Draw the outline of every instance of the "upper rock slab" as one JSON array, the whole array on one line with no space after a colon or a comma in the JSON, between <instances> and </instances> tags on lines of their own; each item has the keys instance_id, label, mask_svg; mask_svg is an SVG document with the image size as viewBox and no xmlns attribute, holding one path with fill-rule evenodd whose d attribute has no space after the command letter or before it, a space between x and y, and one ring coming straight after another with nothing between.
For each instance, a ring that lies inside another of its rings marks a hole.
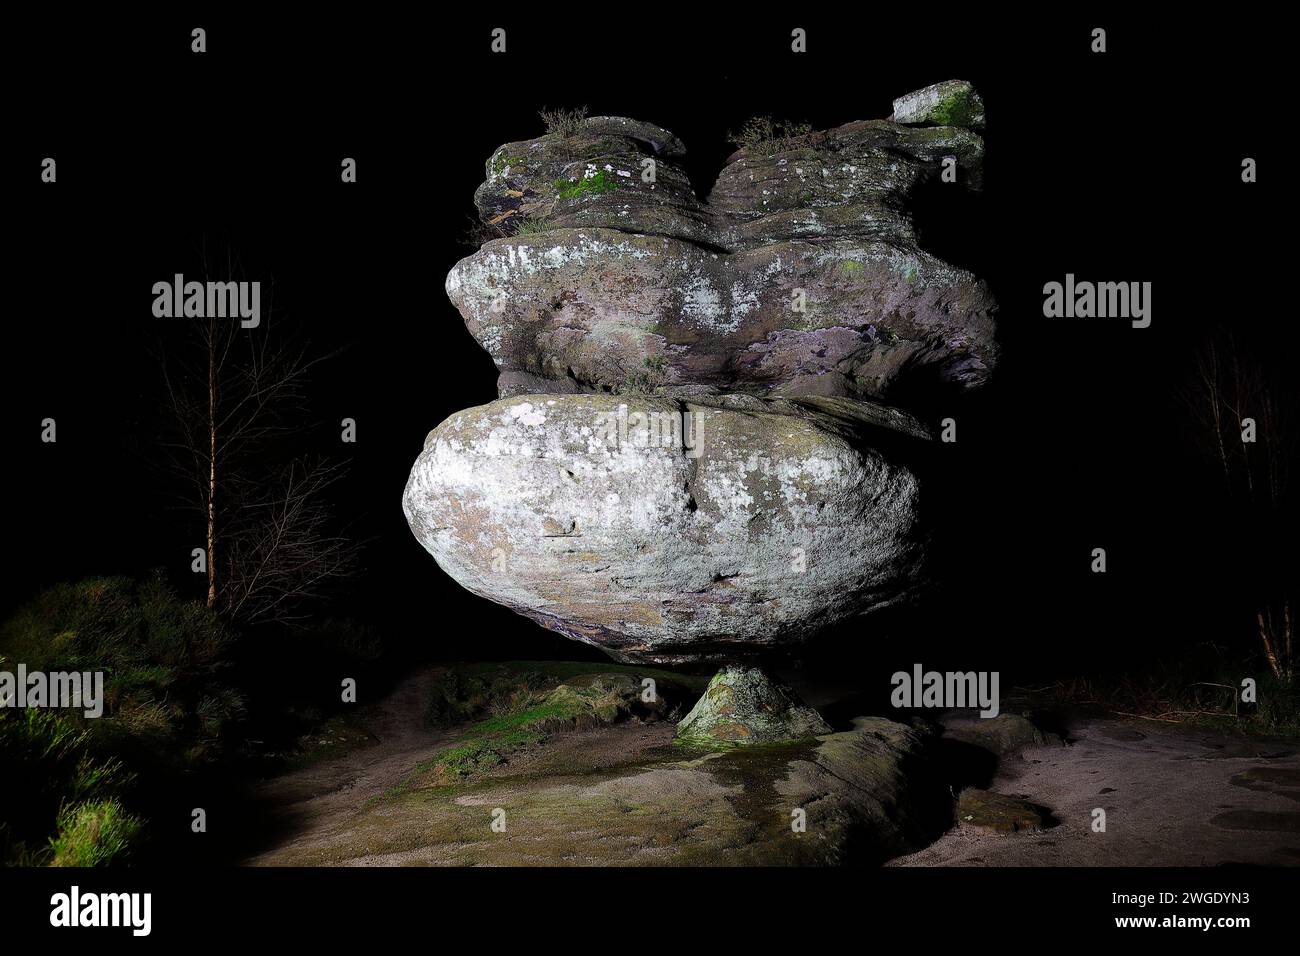
<instances>
[{"instance_id":1,"label":"upper rock slab","mask_svg":"<svg viewBox=\"0 0 1300 956\"><path fill-rule=\"evenodd\" d=\"M481 219L501 236L457 264L446 279L447 293L500 371L499 394L649 391L675 395L737 392L884 399L907 379L920 392L939 382L969 388L982 384L997 362L993 298L979 279L920 249L909 206L918 186L941 175L947 158L955 161L958 184L979 189L984 145L975 128L983 123L983 103L964 81L951 81L898 99L891 120L874 120L752 144L730 156L705 202L697 197L681 164L685 149L671 132L622 117L592 117L567 136L557 133L504 145L492 154L474 200Z\"/></svg>"}]
</instances>

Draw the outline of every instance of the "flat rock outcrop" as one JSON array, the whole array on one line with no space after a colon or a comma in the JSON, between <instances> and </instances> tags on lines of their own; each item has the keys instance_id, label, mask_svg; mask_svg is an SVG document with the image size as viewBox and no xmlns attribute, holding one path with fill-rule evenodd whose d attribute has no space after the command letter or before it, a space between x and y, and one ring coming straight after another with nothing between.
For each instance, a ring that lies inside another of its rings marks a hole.
<instances>
[{"instance_id":1,"label":"flat rock outcrop","mask_svg":"<svg viewBox=\"0 0 1300 956\"><path fill-rule=\"evenodd\" d=\"M261 865L474 865L527 866L698 865L715 866L877 864L926 844L933 836L924 736L913 728L878 718L860 718L853 729L793 743L692 752L667 744L672 732L668 724L607 727L579 734L554 734L545 744L449 781L439 774L428 784L418 773L403 786L393 788L331 826L320 828L252 861Z\"/></svg>"}]
</instances>

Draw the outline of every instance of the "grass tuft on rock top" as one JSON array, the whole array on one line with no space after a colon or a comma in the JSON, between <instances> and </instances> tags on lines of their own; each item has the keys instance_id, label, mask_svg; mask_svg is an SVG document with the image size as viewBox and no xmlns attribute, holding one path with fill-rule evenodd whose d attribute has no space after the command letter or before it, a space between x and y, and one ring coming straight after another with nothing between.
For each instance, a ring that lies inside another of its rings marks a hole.
<instances>
[{"instance_id":1,"label":"grass tuft on rock top","mask_svg":"<svg viewBox=\"0 0 1300 956\"><path fill-rule=\"evenodd\" d=\"M544 108L538 112L548 134L556 134L565 138L571 137L580 131L585 124L587 116L587 106L573 108Z\"/></svg>"},{"instance_id":2,"label":"grass tuft on rock top","mask_svg":"<svg viewBox=\"0 0 1300 956\"><path fill-rule=\"evenodd\" d=\"M810 124L774 119L770 116L756 116L747 120L738 132L728 132L728 141L739 149L768 153L805 144L813 130Z\"/></svg>"},{"instance_id":3,"label":"grass tuft on rock top","mask_svg":"<svg viewBox=\"0 0 1300 956\"><path fill-rule=\"evenodd\" d=\"M537 235L545 232L553 227L545 217L525 217L514 222L514 235L519 236Z\"/></svg>"}]
</instances>

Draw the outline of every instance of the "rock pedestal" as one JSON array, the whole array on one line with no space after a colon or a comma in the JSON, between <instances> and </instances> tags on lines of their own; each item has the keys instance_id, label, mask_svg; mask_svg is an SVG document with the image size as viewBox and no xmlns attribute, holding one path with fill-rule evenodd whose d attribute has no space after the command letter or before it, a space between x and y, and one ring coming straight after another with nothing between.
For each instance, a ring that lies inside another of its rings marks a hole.
<instances>
[{"instance_id":1,"label":"rock pedestal","mask_svg":"<svg viewBox=\"0 0 1300 956\"><path fill-rule=\"evenodd\" d=\"M722 669L711 681L704 694L689 713L678 723L675 738L681 742L705 746L730 746L772 743L803 739L831 733L832 729L816 711L806 706L787 688L775 682L758 668L731 666Z\"/></svg>"}]
</instances>

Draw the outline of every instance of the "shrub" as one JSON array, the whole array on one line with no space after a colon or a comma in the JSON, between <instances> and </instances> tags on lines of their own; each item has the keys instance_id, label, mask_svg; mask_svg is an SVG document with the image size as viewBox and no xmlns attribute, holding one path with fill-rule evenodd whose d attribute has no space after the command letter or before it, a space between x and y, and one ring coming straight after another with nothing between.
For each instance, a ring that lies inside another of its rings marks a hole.
<instances>
[{"instance_id":1,"label":"shrub","mask_svg":"<svg viewBox=\"0 0 1300 956\"><path fill-rule=\"evenodd\" d=\"M728 134L728 141L739 148L767 152L799 145L813 130L809 124L775 120L769 116L751 117L744 123L740 131Z\"/></svg>"},{"instance_id":2,"label":"shrub","mask_svg":"<svg viewBox=\"0 0 1300 956\"><path fill-rule=\"evenodd\" d=\"M49 587L0 625L0 666L12 671L20 661L31 671L104 672L103 718L85 719L82 709L0 709L0 862L38 865L51 857L69 865L98 865L115 860L141 829L140 820L123 808L138 806L221 755L221 739L230 724L244 717L244 696L218 679L233 648L234 635L203 605L178 598L157 574L143 581L120 577L97 578Z\"/></svg>"},{"instance_id":3,"label":"shrub","mask_svg":"<svg viewBox=\"0 0 1300 956\"><path fill-rule=\"evenodd\" d=\"M112 797L124 791L133 778L115 758L98 758L92 753L90 735L60 714L36 709L0 710L0 837L0 861L8 863L39 864L45 855L35 847L42 847L52 830L61 807L96 797Z\"/></svg>"},{"instance_id":4,"label":"shrub","mask_svg":"<svg viewBox=\"0 0 1300 956\"><path fill-rule=\"evenodd\" d=\"M227 721L243 714L239 694L221 685L216 676L226 667L234 636L218 617L197 602L179 599L158 573L140 581L124 577L105 577L52 586L22 608L0 627L0 650L10 661L25 663L29 671L104 671L105 721L96 721L92 733L126 733L150 747L160 747L187 733L215 737ZM207 706L203 714L198 713L203 699L221 700L222 707ZM67 711L67 720L82 722L81 712Z\"/></svg>"},{"instance_id":5,"label":"shrub","mask_svg":"<svg viewBox=\"0 0 1300 956\"><path fill-rule=\"evenodd\" d=\"M587 115L587 108L585 106L572 109L559 108L555 109L549 109L543 108L539 113L548 134L558 134L565 138L569 138L578 132L584 125Z\"/></svg>"},{"instance_id":6,"label":"shrub","mask_svg":"<svg viewBox=\"0 0 1300 956\"><path fill-rule=\"evenodd\" d=\"M69 806L60 812L57 823L58 833L50 842L53 855L51 865L81 867L103 866L118 861L127 851L141 829L140 819L126 812L117 800L97 800Z\"/></svg>"}]
</instances>

